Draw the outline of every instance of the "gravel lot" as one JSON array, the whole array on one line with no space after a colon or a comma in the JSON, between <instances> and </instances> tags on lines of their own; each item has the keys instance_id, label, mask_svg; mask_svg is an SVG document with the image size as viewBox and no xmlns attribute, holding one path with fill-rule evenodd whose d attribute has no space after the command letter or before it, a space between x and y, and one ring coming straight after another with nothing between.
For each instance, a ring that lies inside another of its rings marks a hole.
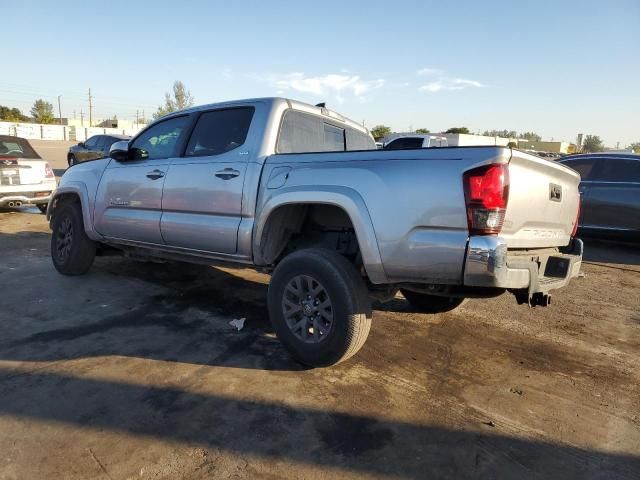
<instances>
[{"instance_id":1,"label":"gravel lot","mask_svg":"<svg viewBox=\"0 0 640 480\"><path fill-rule=\"evenodd\" d=\"M49 256L49 230L45 218L34 210L0 210L0 320L0 479L55 478L85 479L318 478L640 478L640 249L588 242L585 275L557 294L547 309L519 307L511 296L469 301L456 312L434 315L415 314L403 299L375 308L372 332L362 351L349 362L327 369L305 370L290 360L270 331L265 302L267 277L250 271L174 264L140 263L118 257L100 258L86 277L62 277L54 271ZM240 333L228 324L230 320L243 317L248 320Z\"/></svg>"}]
</instances>

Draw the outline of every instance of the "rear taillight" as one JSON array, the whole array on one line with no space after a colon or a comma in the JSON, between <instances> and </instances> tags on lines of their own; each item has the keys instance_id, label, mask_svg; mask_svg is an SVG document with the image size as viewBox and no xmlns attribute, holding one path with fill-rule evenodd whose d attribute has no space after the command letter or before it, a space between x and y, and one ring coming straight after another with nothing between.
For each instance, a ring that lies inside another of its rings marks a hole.
<instances>
[{"instance_id":1,"label":"rear taillight","mask_svg":"<svg viewBox=\"0 0 640 480\"><path fill-rule=\"evenodd\" d=\"M508 165L503 164L479 167L464 173L463 177L469 234L474 235L489 235L499 233L503 225L508 198L509 184Z\"/></svg>"},{"instance_id":2,"label":"rear taillight","mask_svg":"<svg viewBox=\"0 0 640 480\"><path fill-rule=\"evenodd\" d=\"M55 176L53 171L47 162L45 165L45 177L48 178L54 178Z\"/></svg>"},{"instance_id":3,"label":"rear taillight","mask_svg":"<svg viewBox=\"0 0 640 480\"><path fill-rule=\"evenodd\" d=\"M575 237L577 232L581 211L581 201L582 197L579 193L578 198L578 208L576 217L573 226L572 230L571 237Z\"/></svg>"}]
</instances>

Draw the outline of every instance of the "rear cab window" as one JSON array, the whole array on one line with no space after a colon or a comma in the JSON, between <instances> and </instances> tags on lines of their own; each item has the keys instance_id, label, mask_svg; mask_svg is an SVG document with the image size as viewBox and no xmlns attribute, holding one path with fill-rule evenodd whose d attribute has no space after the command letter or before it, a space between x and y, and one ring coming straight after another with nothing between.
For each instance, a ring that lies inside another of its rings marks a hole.
<instances>
[{"instance_id":1,"label":"rear cab window","mask_svg":"<svg viewBox=\"0 0 640 480\"><path fill-rule=\"evenodd\" d=\"M321 116L293 110L289 110L284 115L278 138L277 153L339 152L359 150L376 150L375 142L366 134L343 124L332 123L330 119Z\"/></svg>"}]
</instances>

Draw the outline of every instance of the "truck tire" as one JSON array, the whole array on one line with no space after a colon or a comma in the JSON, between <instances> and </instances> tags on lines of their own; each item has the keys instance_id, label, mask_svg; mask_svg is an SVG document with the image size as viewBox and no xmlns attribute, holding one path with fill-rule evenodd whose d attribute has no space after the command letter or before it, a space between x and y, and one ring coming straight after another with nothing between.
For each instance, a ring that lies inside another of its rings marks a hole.
<instances>
[{"instance_id":1,"label":"truck tire","mask_svg":"<svg viewBox=\"0 0 640 480\"><path fill-rule=\"evenodd\" d=\"M81 208L78 203L67 201L58 206L53 215L51 245L51 255L54 266L57 271L65 275L81 275L87 272L93 263L96 251L96 243L89 239L85 233Z\"/></svg>"},{"instance_id":2,"label":"truck tire","mask_svg":"<svg viewBox=\"0 0 640 480\"><path fill-rule=\"evenodd\" d=\"M344 361L358 352L365 342L371 326L371 304L365 283L357 270L346 258L330 250L316 249L305 249L291 253L278 264L272 276L268 292L268 304L271 321L276 334L286 348L297 361L312 367L328 366Z\"/></svg>"},{"instance_id":3,"label":"truck tire","mask_svg":"<svg viewBox=\"0 0 640 480\"><path fill-rule=\"evenodd\" d=\"M415 308L421 312L428 313L442 313L451 311L463 304L466 299L462 298L448 297L432 295L401 289L400 291L409 303Z\"/></svg>"}]
</instances>

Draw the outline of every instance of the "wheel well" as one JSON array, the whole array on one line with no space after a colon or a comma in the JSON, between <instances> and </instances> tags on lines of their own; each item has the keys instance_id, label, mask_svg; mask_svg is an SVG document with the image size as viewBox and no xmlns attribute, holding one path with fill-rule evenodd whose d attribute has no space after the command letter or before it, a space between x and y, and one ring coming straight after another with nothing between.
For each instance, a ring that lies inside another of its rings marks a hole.
<instances>
[{"instance_id":1,"label":"wheel well","mask_svg":"<svg viewBox=\"0 0 640 480\"><path fill-rule=\"evenodd\" d=\"M57 207L63 203L68 203L66 202L75 203L81 205L81 201L79 196L74 193L61 193L63 194L56 195L53 201L53 204L51 208L51 223L53 220L54 212Z\"/></svg>"},{"instance_id":2,"label":"wheel well","mask_svg":"<svg viewBox=\"0 0 640 480\"><path fill-rule=\"evenodd\" d=\"M292 251L310 247L323 248L336 251L343 255L356 264L362 263L359 247L353 224L347 212L338 206L326 204L292 204L279 207L272 212L263 230L259 245L261 259L268 265L276 263L284 256Z\"/></svg>"}]
</instances>

